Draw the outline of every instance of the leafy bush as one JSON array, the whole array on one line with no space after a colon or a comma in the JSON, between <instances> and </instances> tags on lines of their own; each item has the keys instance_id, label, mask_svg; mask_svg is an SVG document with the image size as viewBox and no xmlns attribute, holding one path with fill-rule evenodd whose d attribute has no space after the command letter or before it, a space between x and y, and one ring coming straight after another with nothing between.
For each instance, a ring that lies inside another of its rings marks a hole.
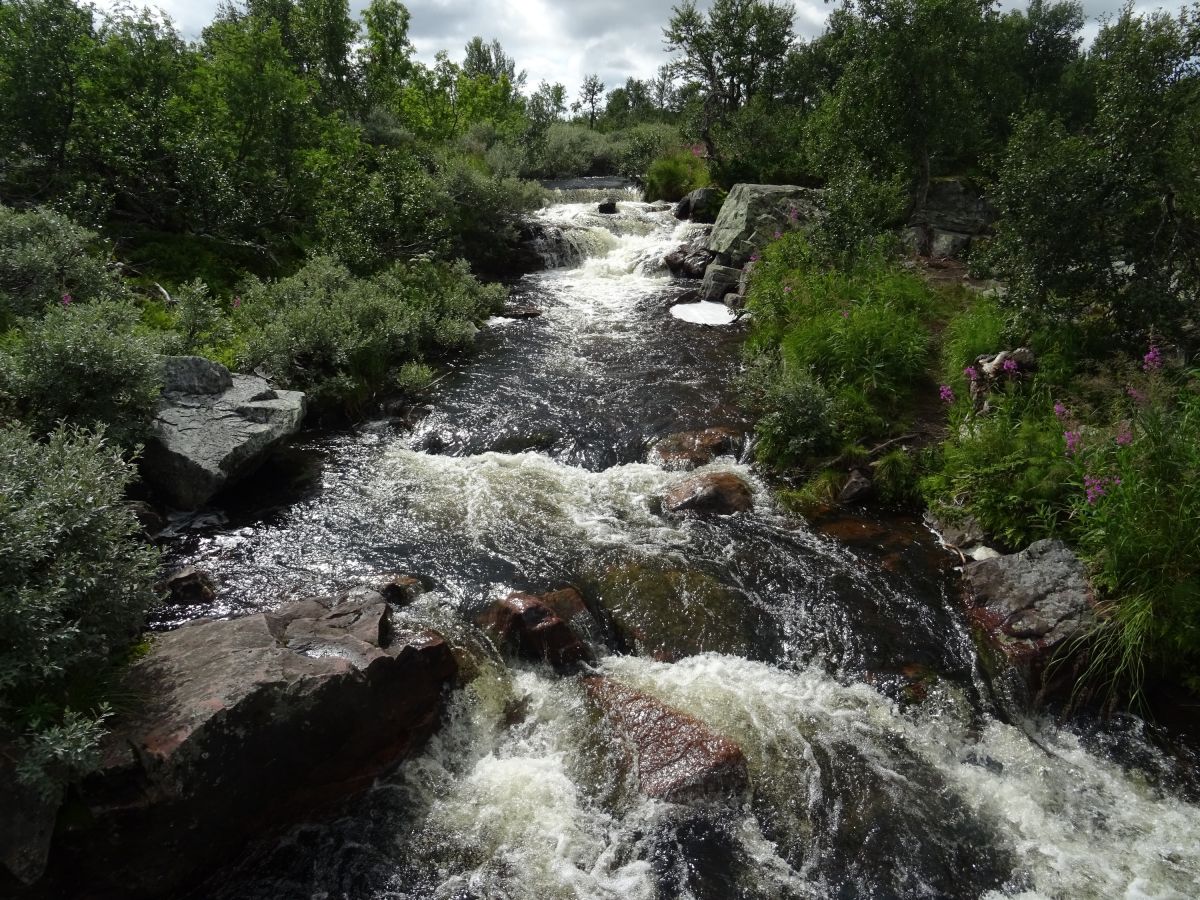
<instances>
[{"instance_id":1,"label":"leafy bush","mask_svg":"<svg viewBox=\"0 0 1200 900\"><path fill-rule=\"evenodd\" d=\"M467 346L475 333L474 322L497 310L506 296L503 287L481 285L469 273L465 263L447 264L419 260L406 264L397 263L372 278L356 278L343 265L327 257L314 258L292 277L270 282L255 280L243 286L239 322L246 338L245 364L251 367L263 364L288 386L307 391L317 412L335 410L357 413L390 382L392 370L404 363L419 361L427 354Z\"/></svg>"},{"instance_id":2,"label":"leafy bush","mask_svg":"<svg viewBox=\"0 0 1200 900\"><path fill-rule=\"evenodd\" d=\"M710 184L709 176L705 162L690 152L685 150L658 158L650 166L646 176L645 197L648 201L660 200L677 201L692 191Z\"/></svg>"},{"instance_id":3,"label":"leafy bush","mask_svg":"<svg viewBox=\"0 0 1200 900\"><path fill-rule=\"evenodd\" d=\"M608 135L616 174L632 178L645 176L655 160L681 147L681 140L678 128L672 125L645 123Z\"/></svg>"},{"instance_id":4,"label":"leafy bush","mask_svg":"<svg viewBox=\"0 0 1200 900\"><path fill-rule=\"evenodd\" d=\"M111 442L129 449L145 438L161 388L161 366L153 343L135 330L140 317L134 308L121 303L101 302L88 304L55 305L42 319L31 323L4 356L3 377L6 392L15 401L21 415L37 433L49 433L60 422L91 428L102 425Z\"/></svg>"},{"instance_id":5,"label":"leafy bush","mask_svg":"<svg viewBox=\"0 0 1200 900\"><path fill-rule=\"evenodd\" d=\"M547 129L533 168L527 174L550 178L610 174L613 169L612 153L608 140L604 135L585 126L561 123L555 123Z\"/></svg>"},{"instance_id":6,"label":"leafy bush","mask_svg":"<svg viewBox=\"0 0 1200 900\"><path fill-rule=\"evenodd\" d=\"M134 515L123 503L125 488L134 476L133 466L99 434L59 428L41 442L21 425L0 426L0 555L4 560L0 576L0 720L14 732L30 736L29 755L22 770L27 781L69 776L93 762L90 753L105 711L96 696L95 684L138 634L155 599L152 587L157 567L157 552L136 537L140 528Z\"/></svg>"},{"instance_id":7,"label":"leafy bush","mask_svg":"<svg viewBox=\"0 0 1200 900\"><path fill-rule=\"evenodd\" d=\"M1029 543L1056 533L1068 514L1072 463L1064 451L1063 427L1054 414L1050 397L1042 392L1027 393L1011 389L1006 395L995 397L988 416L968 416L969 402L961 396L951 417L951 435L942 446L936 472L922 480L922 491L929 505L951 520L965 508L987 531L1006 546L1019 550Z\"/></svg>"},{"instance_id":8,"label":"leafy bush","mask_svg":"<svg viewBox=\"0 0 1200 900\"><path fill-rule=\"evenodd\" d=\"M211 295L207 286L202 281L196 280L181 286L174 298L176 302L172 333L165 343L164 352L179 355L202 355L212 358L232 337L231 325L216 298Z\"/></svg>"},{"instance_id":9,"label":"leafy bush","mask_svg":"<svg viewBox=\"0 0 1200 900\"><path fill-rule=\"evenodd\" d=\"M88 247L97 236L57 213L42 207L21 213L0 204L0 319L6 316L38 316L52 303L60 303L65 294L75 302L118 297L123 293L119 282L107 272L101 260L89 254Z\"/></svg>"},{"instance_id":10,"label":"leafy bush","mask_svg":"<svg viewBox=\"0 0 1200 900\"><path fill-rule=\"evenodd\" d=\"M774 369L766 373L767 384L777 381L778 387L761 390L768 417L767 438L759 445L764 458L780 464L797 464L812 450L806 449L807 439L797 429L810 427L803 418L782 413L787 404L777 399L794 395L798 377L819 384L824 399L826 446L830 435L845 443L884 433L897 421L928 365L931 348L930 322L938 311L932 291L918 278L893 267L872 244L861 249L845 271L831 267L827 257L801 233L791 233L772 243L753 268L747 307L753 312L753 330L749 343L751 351L779 360Z\"/></svg>"},{"instance_id":11,"label":"leafy bush","mask_svg":"<svg viewBox=\"0 0 1200 900\"><path fill-rule=\"evenodd\" d=\"M798 465L813 455L832 448L836 415L834 401L828 392L809 370L792 366L785 362L772 362L769 357L763 356L756 360L741 384L760 414L755 427L757 440L756 453L763 462L779 467Z\"/></svg>"},{"instance_id":12,"label":"leafy bush","mask_svg":"<svg viewBox=\"0 0 1200 900\"><path fill-rule=\"evenodd\" d=\"M1098 427L1074 426L1082 432L1071 481L1071 536L1092 565L1094 582L1104 593L1104 613L1089 675L1108 686L1138 693L1145 674L1173 671L1200 694L1200 388L1194 380L1176 391L1156 377L1156 383L1134 391L1109 412L1108 422Z\"/></svg>"}]
</instances>

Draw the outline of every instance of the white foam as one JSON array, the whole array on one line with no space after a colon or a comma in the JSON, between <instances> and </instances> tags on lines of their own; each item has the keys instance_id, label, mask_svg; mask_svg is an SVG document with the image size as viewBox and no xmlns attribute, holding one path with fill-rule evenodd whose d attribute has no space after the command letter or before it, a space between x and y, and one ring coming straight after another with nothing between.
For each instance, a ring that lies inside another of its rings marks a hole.
<instances>
[{"instance_id":1,"label":"white foam","mask_svg":"<svg viewBox=\"0 0 1200 900\"><path fill-rule=\"evenodd\" d=\"M723 304L706 301L689 303L681 303L673 305L669 310L672 316L683 321L699 325L722 326L731 324L737 320L737 314L731 309Z\"/></svg>"}]
</instances>

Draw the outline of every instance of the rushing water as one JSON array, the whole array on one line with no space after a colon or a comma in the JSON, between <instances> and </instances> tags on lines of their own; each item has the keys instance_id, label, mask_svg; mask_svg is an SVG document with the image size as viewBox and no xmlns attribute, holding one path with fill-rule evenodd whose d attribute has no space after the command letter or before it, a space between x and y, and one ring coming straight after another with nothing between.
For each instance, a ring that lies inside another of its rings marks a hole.
<instances>
[{"instance_id":1,"label":"rushing water","mask_svg":"<svg viewBox=\"0 0 1200 900\"><path fill-rule=\"evenodd\" d=\"M856 545L838 542L781 513L744 459L720 458L709 468L739 473L757 489L753 513L712 521L664 519L655 500L679 476L648 462L647 447L664 434L716 425L747 429L732 397L743 324L711 328L670 315L668 305L687 286L671 283L660 258L692 233L661 208L623 199L617 217L596 214L594 198L576 193L543 213L549 257L563 265L517 282L513 299L542 308L539 319L492 321L479 337L476 356L437 385L430 407L410 422L374 422L354 432L309 437L291 455L300 476L283 504L245 490L237 506L177 524L176 557L214 572L223 588L214 608L175 610L165 624L203 614L227 615L277 605L289 596L332 590L389 571L419 572L436 587L399 615L440 629L479 658L479 674L452 698L447 722L424 751L333 820L299 827L213 878L195 896L234 898L587 898L1194 897L1200 895L1200 809L1182 768L1137 721L1066 726L1030 714L981 674L946 573L929 563L929 539L901 532ZM670 663L632 654L602 656L600 671L696 716L743 747L753 789L739 802L686 807L644 798L631 788L623 759L598 737L579 680L533 665L505 665L469 622L487 600L515 589L545 590L568 582L624 601L632 618L660 615L638 592L643 586L670 583L676 641L694 652ZM917 671L923 698L903 690Z\"/></svg>"}]
</instances>

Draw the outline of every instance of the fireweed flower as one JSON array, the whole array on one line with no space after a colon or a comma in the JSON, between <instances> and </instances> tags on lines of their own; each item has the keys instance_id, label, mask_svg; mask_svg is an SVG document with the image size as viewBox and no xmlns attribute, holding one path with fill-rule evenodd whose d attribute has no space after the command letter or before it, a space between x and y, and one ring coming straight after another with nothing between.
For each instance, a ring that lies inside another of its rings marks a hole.
<instances>
[{"instance_id":1,"label":"fireweed flower","mask_svg":"<svg viewBox=\"0 0 1200 900\"><path fill-rule=\"evenodd\" d=\"M1015 360L1010 358L1005 360L1002 365L1003 372L1008 375L1014 375L1018 372L1019 368L1018 364Z\"/></svg>"},{"instance_id":2,"label":"fireweed flower","mask_svg":"<svg viewBox=\"0 0 1200 900\"><path fill-rule=\"evenodd\" d=\"M1161 354L1157 346L1152 344L1143 358L1143 371L1150 372L1160 370L1163 365Z\"/></svg>"},{"instance_id":3,"label":"fireweed flower","mask_svg":"<svg viewBox=\"0 0 1200 900\"><path fill-rule=\"evenodd\" d=\"M850 315L849 310L843 309L840 314L843 319L848 319Z\"/></svg>"},{"instance_id":4,"label":"fireweed flower","mask_svg":"<svg viewBox=\"0 0 1200 900\"><path fill-rule=\"evenodd\" d=\"M969 381L973 382L977 380L979 376L978 371L972 366L968 366L963 369L963 374Z\"/></svg>"},{"instance_id":5,"label":"fireweed flower","mask_svg":"<svg viewBox=\"0 0 1200 900\"><path fill-rule=\"evenodd\" d=\"M774 239L779 240L782 236L782 231L777 229L774 233Z\"/></svg>"},{"instance_id":6,"label":"fireweed flower","mask_svg":"<svg viewBox=\"0 0 1200 900\"><path fill-rule=\"evenodd\" d=\"M1085 475L1084 484L1087 503L1091 506L1095 505L1099 499L1107 494L1107 487L1121 485L1121 478Z\"/></svg>"},{"instance_id":7,"label":"fireweed flower","mask_svg":"<svg viewBox=\"0 0 1200 900\"><path fill-rule=\"evenodd\" d=\"M239 295L233 298L232 304L233 308L240 308L242 301Z\"/></svg>"},{"instance_id":8,"label":"fireweed flower","mask_svg":"<svg viewBox=\"0 0 1200 900\"><path fill-rule=\"evenodd\" d=\"M950 404L954 402L955 398L954 392L950 386L945 384L940 385L939 393L940 399L945 403ZM844 317L849 313L843 312Z\"/></svg>"},{"instance_id":9,"label":"fireweed flower","mask_svg":"<svg viewBox=\"0 0 1200 900\"><path fill-rule=\"evenodd\" d=\"M1053 408L1054 414L1060 421L1066 419L1069 415L1069 409L1060 401L1056 401Z\"/></svg>"},{"instance_id":10,"label":"fireweed flower","mask_svg":"<svg viewBox=\"0 0 1200 900\"><path fill-rule=\"evenodd\" d=\"M1068 430L1063 433L1064 440L1066 445L1066 456L1074 456L1079 450L1081 446L1081 432L1077 430Z\"/></svg>"},{"instance_id":11,"label":"fireweed flower","mask_svg":"<svg viewBox=\"0 0 1200 900\"><path fill-rule=\"evenodd\" d=\"M61 297L61 303L63 307L68 307L72 304L73 300L72 294L67 293L63 293Z\"/></svg>"},{"instance_id":12,"label":"fireweed flower","mask_svg":"<svg viewBox=\"0 0 1200 900\"><path fill-rule=\"evenodd\" d=\"M1119 431L1115 438L1115 442L1120 446L1128 446L1132 444L1133 438L1132 432L1127 426Z\"/></svg>"},{"instance_id":13,"label":"fireweed flower","mask_svg":"<svg viewBox=\"0 0 1200 900\"><path fill-rule=\"evenodd\" d=\"M1139 405L1145 405L1147 398L1144 392L1141 391L1134 387L1130 386L1126 391L1127 395Z\"/></svg>"}]
</instances>

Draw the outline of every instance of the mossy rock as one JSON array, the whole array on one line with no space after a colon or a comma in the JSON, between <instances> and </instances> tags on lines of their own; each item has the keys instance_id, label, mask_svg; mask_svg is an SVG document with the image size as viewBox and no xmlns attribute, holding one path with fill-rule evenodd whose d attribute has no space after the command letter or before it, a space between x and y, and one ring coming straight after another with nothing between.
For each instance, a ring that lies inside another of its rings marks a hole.
<instances>
[{"instance_id":1,"label":"mossy rock","mask_svg":"<svg viewBox=\"0 0 1200 900\"><path fill-rule=\"evenodd\" d=\"M628 648L638 654L671 661L706 652L752 656L753 637L760 628L762 615L740 590L725 585L707 573L655 561L628 561L612 564L588 583L589 592L608 616Z\"/></svg>"}]
</instances>

